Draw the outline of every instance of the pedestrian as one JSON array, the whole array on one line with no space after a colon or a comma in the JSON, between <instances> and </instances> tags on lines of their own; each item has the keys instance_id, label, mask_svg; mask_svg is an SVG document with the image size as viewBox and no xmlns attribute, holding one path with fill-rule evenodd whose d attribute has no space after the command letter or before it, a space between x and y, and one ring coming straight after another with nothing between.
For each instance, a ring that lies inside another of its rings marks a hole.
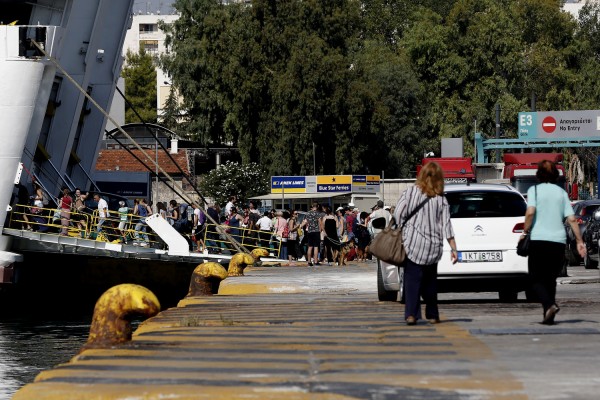
<instances>
[{"instance_id":1,"label":"pedestrian","mask_svg":"<svg viewBox=\"0 0 600 400\"><path fill-rule=\"evenodd\" d=\"M299 256L298 244L298 228L300 227L300 223L298 221L298 212L295 210L291 212L290 217L287 222L289 234L287 243L288 253L288 265L296 265L292 262L296 260L302 255Z\"/></svg>"},{"instance_id":2,"label":"pedestrian","mask_svg":"<svg viewBox=\"0 0 600 400\"><path fill-rule=\"evenodd\" d=\"M215 254L221 252L221 245L219 239L219 235L217 231L217 225L219 224L219 220L220 208L219 204L215 202L207 208L207 217L209 217L209 221L206 228L207 230L205 246L210 254Z\"/></svg>"},{"instance_id":3,"label":"pedestrian","mask_svg":"<svg viewBox=\"0 0 600 400\"><path fill-rule=\"evenodd\" d=\"M98 217L98 222L96 228L98 235L103 231L103 226L107 219L110 215L108 208L108 204L106 200L101 197L98 193L95 193L93 197L97 203Z\"/></svg>"},{"instance_id":4,"label":"pedestrian","mask_svg":"<svg viewBox=\"0 0 600 400\"><path fill-rule=\"evenodd\" d=\"M193 217L192 240L195 241L196 247L196 252L203 252L205 247L203 237L205 233L205 225L206 217L204 213L197 202L192 202L193 213Z\"/></svg>"},{"instance_id":5,"label":"pedestrian","mask_svg":"<svg viewBox=\"0 0 600 400\"><path fill-rule=\"evenodd\" d=\"M401 227L406 220L402 233L407 256L404 265L404 278L405 308L404 317L407 325L415 325L421 317L421 296L425 304L425 315L431 324L440 322L437 300L437 264L443 254L443 241L445 237L451 247L450 256L453 264L457 262L458 256L453 230L450 218L449 205L444 195L444 187L443 172L441 166L435 162L425 164L419 173L415 185L407 189L400 198L397 204L394 217ZM412 214L411 219L407 217Z\"/></svg>"},{"instance_id":6,"label":"pedestrian","mask_svg":"<svg viewBox=\"0 0 600 400\"><path fill-rule=\"evenodd\" d=\"M321 214L319 211L319 204L315 202L311 205L311 209L305 216L303 223L306 223L307 235L307 241L308 249L306 258L309 266L320 265L319 260L319 250L321 239L322 224L321 221Z\"/></svg>"},{"instance_id":7,"label":"pedestrian","mask_svg":"<svg viewBox=\"0 0 600 400\"><path fill-rule=\"evenodd\" d=\"M285 260L288 258L288 253L287 242L289 235L288 223L287 219L283 215L283 211L276 211L274 220L273 225L273 241L275 249L278 254L278 258ZM284 231L288 233L284 234Z\"/></svg>"},{"instance_id":8,"label":"pedestrian","mask_svg":"<svg viewBox=\"0 0 600 400\"><path fill-rule=\"evenodd\" d=\"M87 234L88 220L90 217L85 201L89 195L89 191L87 194L83 194L80 188L76 188L75 191L74 205L74 209L76 214L77 226L80 232L81 238L86 238Z\"/></svg>"},{"instance_id":9,"label":"pedestrian","mask_svg":"<svg viewBox=\"0 0 600 400\"><path fill-rule=\"evenodd\" d=\"M259 239L259 243L260 247L269 250L270 246L269 245L269 241L272 234L272 230L273 226L272 221L270 217L270 212L265 211L263 216L256 222L256 226L259 231L258 235Z\"/></svg>"},{"instance_id":10,"label":"pedestrian","mask_svg":"<svg viewBox=\"0 0 600 400\"><path fill-rule=\"evenodd\" d=\"M127 235L128 231L127 226L128 219L129 209L126 204L122 199L119 203L119 210L118 208L119 220L118 230L122 237L122 242L127 244Z\"/></svg>"},{"instance_id":11,"label":"pedestrian","mask_svg":"<svg viewBox=\"0 0 600 400\"><path fill-rule=\"evenodd\" d=\"M133 214L139 216L134 229L134 240L133 245L136 246L149 247L149 238L147 232L147 227L146 218L152 214L152 210L144 198L140 198L138 204L134 207Z\"/></svg>"},{"instance_id":12,"label":"pedestrian","mask_svg":"<svg viewBox=\"0 0 600 400\"><path fill-rule=\"evenodd\" d=\"M337 259L340 248L338 229L338 221L333 214L330 206L326 205L324 208L325 215L321 219L324 235L324 246L322 258L327 258L327 265L331 265Z\"/></svg>"},{"instance_id":13,"label":"pedestrian","mask_svg":"<svg viewBox=\"0 0 600 400\"><path fill-rule=\"evenodd\" d=\"M73 200L70 194L70 190L66 187L62 187L62 195L59 200L60 208L61 223L62 227L60 235L64 236L68 236L68 229L70 224L70 220L71 208L73 204Z\"/></svg>"},{"instance_id":14,"label":"pedestrian","mask_svg":"<svg viewBox=\"0 0 600 400\"><path fill-rule=\"evenodd\" d=\"M527 194L528 205L526 211L523 235L531 234L529 249L528 266L531 288L541 303L543 310L542 324L552 325L556 315L560 309L556 302L556 280L562 268L565 256L566 234L563 220L567 220L576 238L578 252L582 258L586 256L586 250L574 212L567 194L565 190L556 184L559 177L559 173L555 163L548 160L539 162L536 176L539 183L529 188Z\"/></svg>"}]
</instances>

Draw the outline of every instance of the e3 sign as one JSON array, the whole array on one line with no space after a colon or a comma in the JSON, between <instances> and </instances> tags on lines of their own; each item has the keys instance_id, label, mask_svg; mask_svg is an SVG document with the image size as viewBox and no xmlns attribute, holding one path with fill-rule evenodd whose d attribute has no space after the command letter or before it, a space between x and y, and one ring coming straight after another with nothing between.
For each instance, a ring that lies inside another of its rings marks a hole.
<instances>
[{"instance_id":1,"label":"e3 sign","mask_svg":"<svg viewBox=\"0 0 600 400\"><path fill-rule=\"evenodd\" d=\"M518 116L518 136L522 139L549 139L593 137L600 136L600 110L584 110L582 111L531 112L521 112Z\"/></svg>"}]
</instances>

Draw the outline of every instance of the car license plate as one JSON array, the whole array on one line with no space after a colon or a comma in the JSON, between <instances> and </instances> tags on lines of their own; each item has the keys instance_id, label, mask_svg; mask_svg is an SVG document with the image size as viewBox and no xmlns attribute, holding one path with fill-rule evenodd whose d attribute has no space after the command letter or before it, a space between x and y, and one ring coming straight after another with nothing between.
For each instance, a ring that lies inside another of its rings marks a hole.
<instances>
[{"instance_id":1,"label":"car license plate","mask_svg":"<svg viewBox=\"0 0 600 400\"><path fill-rule=\"evenodd\" d=\"M468 252L462 251L458 253L458 262L468 263L469 262L502 262L503 260L502 251L476 251Z\"/></svg>"}]
</instances>

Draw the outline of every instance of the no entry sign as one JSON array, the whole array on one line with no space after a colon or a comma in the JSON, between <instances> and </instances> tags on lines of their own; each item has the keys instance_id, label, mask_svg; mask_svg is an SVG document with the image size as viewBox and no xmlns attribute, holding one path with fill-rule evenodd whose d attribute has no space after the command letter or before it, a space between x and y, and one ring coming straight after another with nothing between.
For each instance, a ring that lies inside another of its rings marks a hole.
<instances>
[{"instance_id":1,"label":"no entry sign","mask_svg":"<svg viewBox=\"0 0 600 400\"><path fill-rule=\"evenodd\" d=\"M539 139L550 140L566 138L572 139L591 138L595 138L600 137L600 110L581 110L577 111L559 111L537 112L519 112L518 136L522 139Z\"/></svg>"},{"instance_id":2,"label":"no entry sign","mask_svg":"<svg viewBox=\"0 0 600 400\"><path fill-rule=\"evenodd\" d=\"M551 116L548 116L543 119L542 124L542 129L547 133L552 133L555 131L556 127L556 122L555 118Z\"/></svg>"}]
</instances>

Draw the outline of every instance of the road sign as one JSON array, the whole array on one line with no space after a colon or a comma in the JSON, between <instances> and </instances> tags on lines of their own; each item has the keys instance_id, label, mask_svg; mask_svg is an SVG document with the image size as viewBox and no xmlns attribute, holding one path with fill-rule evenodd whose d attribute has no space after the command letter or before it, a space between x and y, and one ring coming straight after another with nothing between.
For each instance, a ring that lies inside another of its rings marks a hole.
<instances>
[{"instance_id":1,"label":"road sign","mask_svg":"<svg viewBox=\"0 0 600 400\"><path fill-rule=\"evenodd\" d=\"M579 138L600 137L600 110L582 110L580 111L561 111L539 112L521 112L518 116L518 136L522 139L557 139L568 138L575 139Z\"/></svg>"},{"instance_id":2,"label":"road sign","mask_svg":"<svg viewBox=\"0 0 600 400\"><path fill-rule=\"evenodd\" d=\"M547 133L551 133L555 131L556 127L556 121L553 116L548 116L543 119L542 124L542 129Z\"/></svg>"}]
</instances>

